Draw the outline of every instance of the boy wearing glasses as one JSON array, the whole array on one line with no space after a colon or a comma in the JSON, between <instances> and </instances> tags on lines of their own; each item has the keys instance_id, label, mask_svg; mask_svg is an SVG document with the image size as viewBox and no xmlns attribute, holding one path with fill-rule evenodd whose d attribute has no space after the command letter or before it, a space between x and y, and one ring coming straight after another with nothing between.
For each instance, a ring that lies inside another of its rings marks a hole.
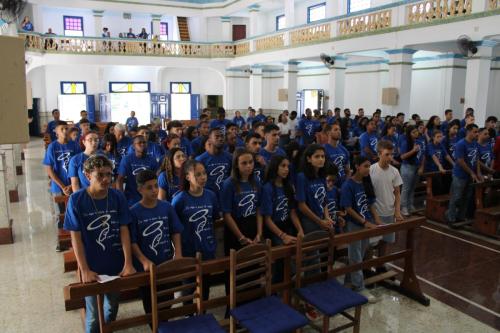
<instances>
[{"instance_id":1,"label":"boy wearing glasses","mask_svg":"<svg viewBox=\"0 0 500 333\"><path fill-rule=\"evenodd\" d=\"M122 276L127 276L135 273L132 263L131 244L128 226L130 215L126 199L122 193L110 187L112 179L112 164L106 157L99 155L93 155L86 160L83 166L84 172L90 183L88 187L75 192L69 199L63 228L71 232L72 244L80 271L83 284L99 281L99 275ZM96 296L85 297L86 309L86 322L85 329L86 333L99 332ZM118 310L119 293L104 294L104 316L106 322L115 320Z\"/></svg>"}]
</instances>

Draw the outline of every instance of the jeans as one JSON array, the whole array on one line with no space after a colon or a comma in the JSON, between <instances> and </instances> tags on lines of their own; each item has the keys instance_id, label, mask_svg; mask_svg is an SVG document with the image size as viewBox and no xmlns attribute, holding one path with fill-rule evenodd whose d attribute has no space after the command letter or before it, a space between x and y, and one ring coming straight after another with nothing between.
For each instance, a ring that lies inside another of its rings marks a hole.
<instances>
[{"instance_id":1,"label":"jeans","mask_svg":"<svg viewBox=\"0 0 500 333\"><path fill-rule=\"evenodd\" d=\"M86 309L86 316L85 333L99 333L99 324L97 302L97 296L89 296L85 297ZM108 294L104 294L103 309L105 322L110 322L115 320L118 312L119 302L119 293L110 293Z\"/></svg>"},{"instance_id":2,"label":"jeans","mask_svg":"<svg viewBox=\"0 0 500 333\"><path fill-rule=\"evenodd\" d=\"M351 265L362 262L366 251L368 247L369 243L369 239L363 239L363 240L352 242L348 244L348 252L349 264ZM350 280L353 286L355 291L360 291L365 288L364 283L364 278L362 270L358 270L350 273ZM348 222L346 226L347 232L351 232L360 230L364 229L364 226L358 225L351 222Z\"/></svg>"},{"instance_id":3,"label":"jeans","mask_svg":"<svg viewBox=\"0 0 500 333\"><path fill-rule=\"evenodd\" d=\"M453 177L450 189L450 199L448 211L446 213L447 218L450 223L454 223L458 220L462 220L465 219L465 215L468 205L471 201L473 197L473 192L472 183L470 179L463 179L453 176Z\"/></svg>"},{"instance_id":4,"label":"jeans","mask_svg":"<svg viewBox=\"0 0 500 333\"><path fill-rule=\"evenodd\" d=\"M414 194L418 176L417 172L419 168L415 165L406 164L402 164L401 169L401 175L403 183L402 187L401 198L401 209L405 211L409 212L413 206L414 200Z\"/></svg>"}]
</instances>

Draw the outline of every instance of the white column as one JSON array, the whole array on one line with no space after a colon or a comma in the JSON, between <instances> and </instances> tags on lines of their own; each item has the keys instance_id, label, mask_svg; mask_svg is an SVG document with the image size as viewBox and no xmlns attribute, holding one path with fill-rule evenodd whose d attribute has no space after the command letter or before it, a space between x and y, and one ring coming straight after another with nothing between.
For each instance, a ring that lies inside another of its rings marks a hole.
<instances>
[{"instance_id":1,"label":"white column","mask_svg":"<svg viewBox=\"0 0 500 333\"><path fill-rule=\"evenodd\" d=\"M103 28L102 19L104 11L102 10L93 10L94 23L94 27L95 31L94 35L101 37Z\"/></svg>"},{"instance_id":2,"label":"white column","mask_svg":"<svg viewBox=\"0 0 500 333\"><path fill-rule=\"evenodd\" d=\"M284 10L285 18L285 26L288 28L293 27L295 24L295 1L293 0L284 0L284 4L285 12Z\"/></svg>"},{"instance_id":3,"label":"white column","mask_svg":"<svg viewBox=\"0 0 500 333\"><path fill-rule=\"evenodd\" d=\"M46 32L44 31L43 30L44 24L44 20L42 11L40 5L36 4L31 4L33 17L32 18L32 22L34 25L34 31L39 32Z\"/></svg>"},{"instance_id":4,"label":"white column","mask_svg":"<svg viewBox=\"0 0 500 333\"><path fill-rule=\"evenodd\" d=\"M298 67L299 62L293 61L288 61L284 67L284 88L287 89L288 100L286 103L285 109L290 110L288 111L296 110L296 104L297 82Z\"/></svg>"},{"instance_id":5,"label":"white column","mask_svg":"<svg viewBox=\"0 0 500 333\"><path fill-rule=\"evenodd\" d=\"M326 3L326 17L328 18L345 14L347 13L347 1L335 0L327 0Z\"/></svg>"},{"instance_id":6,"label":"white column","mask_svg":"<svg viewBox=\"0 0 500 333\"><path fill-rule=\"evenodd\" d=\"M328 88L329 96L328 109L332 109L332 110L336 107L344 108L345 84L345 80L346 62L347 58L340 56L336 56L334 65L329 67L329 90Z\"/></svg>"},{"instance_id":7,"label":"white column","mask_svg":"<svg viewBox=\"0 0 500 333\"><path fill-rule=\"evenodd\" d=\"M172 29L172 37L169 36L169 40L178 41L180 40L178 23L177 20L177 16L173 16L172 21L173 26Z\"/></svg>"},{"instance_id":8,"label":"white column","mask_svg":"<svg viewBox=\"0 0 500 333\"><path fill-rule=\"evenodd\" d=\"M459 79L466 67L466 63L465 60L457 57L459 56L455 55L456 57L446 60L445 64L445 68L443 70L443 79L442 83L443 89L443 104L441 107L442 110L450 109L454 110L456 114L460 113L463 107L460 103L460 99L465 96L464 95L465 86L463 80Z\"/></svg>"},{"instance_id":9,"label":"white column","mask_svg":"<svg viewBox=\"0 0 500 333\"><path fill-rule=\"evenodd\" d=\"M151 37L154 37L152 36L157 35L159 39L160 35L160 26L162 14L153 14L151 15L152 21L152 26Z\"/></svg>"},{"instance_id":10,"label":"white column","mask_svg":"<svg viewBox=\"0 0 500 333\"><path fill-rule=\"evenodd\" d=\"M385 51L389 56L389 78L388 87L397 88L398 92L398 96L397 105L391 106L384 106L388 113L395 115L400 112L404 113L408 115L410 108L411 83L412 77L412 69L413 61L412 63L413 54L417 51L410 49L394 49Z\"/></svg>"},{"instance_id":11,"label":"white column","mask_svg":"<svg viewBox=\"0 0 500 333\"><path fill-rule=\"evenodd\" d=\"M231 17L222 16L221 18L222 30L222 40L220 41L232 41L232 28Z\"/></svg>"},{"instance_id":12,"label":"white column","mask_svg":"<svg viewBox=\"0 0 500 333\"><path fill-rule=\"evenodd\" d=\"M465 99L464 110L469 107L474 108L475 121L480 127L484 125L486 117L494 114L493 109L489 110L488 105L488 99L490 84L490 76L491 64L493 53L493 49L498 43L491 41L483 41L479 47L478 45L478 52L472 57L467 60L467 66L465 88Z\"/></svg>"},{"instance_id":13,"label":"white column","mask_svg":"<svg viewBox=\"0 0 500 333\"><path fill-rule=\"evenodd\" d=\"M1 240L0 244L8 244L13 242L12 237L12 230L10 216L10 210L8 190L7 183L7 175L6 168L5 155L0 152L0 224Z\"/></svg>"},{"instance_id":14,"label":"white column","mask_svg":"<svg viewBox=\"0 0 500 333\"><path fill-rule=\"evenodd\" d=\"M0 153L4 154L5 158L5 165L4 169L6 170L6 179L7 189L9 194L10 202L18 202L19 200L15 167L14 149L12 144L5 144L0 146Z\"/></svg>"},{"instance_id":15,"label":"white column","mask_svg":"<svg viewBox=\"0 0 500 333\"><path fill-rule=\"evenodd\" d=\"M260 5L255 4L249 7L250 16L249 21L250 21L249 26L249 37L252 37L257 35L259 30L258 27L259 22L258 18L260 9Z\"/></svg>"},{"instance_id":16,"label":"white column","mask_svg":"<svg viewBox=\"0 0 500 333\"><path fill-rule=\"evenodd\" d=\"M251 67L252 72L250 75L249 87L250 93L250 104L254 109L263 108L262 89L263 88L262 81L262 67L258 66L259 65L255 65Z\"/></svg>"}]
</instances>

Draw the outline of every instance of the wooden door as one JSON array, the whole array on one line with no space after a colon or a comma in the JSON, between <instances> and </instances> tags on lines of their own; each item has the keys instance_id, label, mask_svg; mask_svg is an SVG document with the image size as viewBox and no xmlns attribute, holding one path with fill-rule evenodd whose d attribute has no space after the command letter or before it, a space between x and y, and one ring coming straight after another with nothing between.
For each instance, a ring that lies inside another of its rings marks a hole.
<instances>
[{"instance_id":1,"label":"wooden door","mask_svg":"<svg viewBox=\"0 0 500 333\"><path fill-rule=\"evenodd\" d=\"M246 25L232 25L232 29L233 29L232 33L232 37L233 41L235 41L246 38Z\"/></svg>"}]
</instances>

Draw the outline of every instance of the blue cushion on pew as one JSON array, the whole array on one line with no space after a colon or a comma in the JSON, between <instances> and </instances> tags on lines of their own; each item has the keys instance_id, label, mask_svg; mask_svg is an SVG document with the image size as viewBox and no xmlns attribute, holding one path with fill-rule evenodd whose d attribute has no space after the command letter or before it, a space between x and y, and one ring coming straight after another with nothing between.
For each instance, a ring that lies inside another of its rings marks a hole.
<instances>
[{"instance_id":1,"label":"blue cushion on pew","mask_svg":"<svg viewBox=\"0 0 500 333\"><path fill-rule=\"evenodd\" d=\"M335 279L331 279L326 281L312 284L297 290L296 291L305 301L312 305L325 315L332 316L350 308L367 303L367 298L343 286Z\"/></svg>"},{"instance_id":2,"label":"blue cushion on pew","mask_svg":"<svg viewBox=\"0 0 500 333\"><path fill-rule=\"evenodd\" d=\"M247 303L231 310L231 314L239 323L242 326L251 332L266 333L271 333L290 332L301 327L305 326L308 322L307 318L297 311L282 302L275 296L270 296Z\"/></svg>"},{"instance_id":3,"label":"blue cushion on pew","mask_svg":"<svg viewBox=\"0 0 500 333\"><path fill-rule=\"evenodd\" d=\"M217 321L212 314L205 314L203 315L196 315L188 318L177 320L159 323L158 333L174 333L178 332L187 333L198 333L202 332L213 333L225 333L225 330L221 328Z\"/></svg>"}]
</instances>

